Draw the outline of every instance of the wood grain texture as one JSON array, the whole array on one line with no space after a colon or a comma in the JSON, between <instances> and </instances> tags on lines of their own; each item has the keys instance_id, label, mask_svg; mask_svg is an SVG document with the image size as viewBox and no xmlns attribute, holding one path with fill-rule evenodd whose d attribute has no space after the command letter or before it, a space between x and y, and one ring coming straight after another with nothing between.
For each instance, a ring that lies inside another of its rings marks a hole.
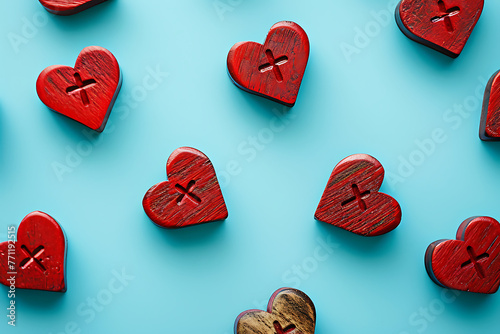
<instances>
[{"instance_id":1,"label":"wood grain texture","mask_svg":"<svg viewBox=\"0 0 500 334\"><path fill-rule=\"evenodd\" d=\"M235 334L314 334L315 330L316 314L315 306L309 297L301 291L290 288L282 288L275 292L269 301L267 311L255 310L245 311L238 316L235 323Z\"/></svg>"},{"instance_id":2,"label":"wood grain texture","mask_svg":"<svg viewBox=\"0 0 500 334\"><path fill-rule=\"evenodd\" d=\"M401 220L401 209L397 201L388 195L378 192L384 179L384 169L378 160L366 154L356 154L348 157L341 161L333 170L315 214L317 220L328 223L354 233L364 236L377 236L391 231L399 225Z\"/></svg>"},{"instance_id":3,"label":"wood grain texture","mask_svg":"<svg viewBox=\"0 0 500 334\"><path fill-rule=\"evenodd\" d=\"M98 46L91 46L82 50L78 57L74 68L60 65L51 66L42 71L38 78L36 85L37 93L40 99L46 106L55 111L87 126L99 132L103 131L122 84L122 78L120 68L116 59L110 51Z\"/></svg>"},{"instance_id":4,"label":"wood grain texture","mask_svg":"<svg viewBox=\"0 0 500 334\"><path fill-rule=\"evenodd\" d=\"M480 122L480 126L479 135L481 140L486 141L500 141L500 71L497 71L490 79L487 84L485 91Z\"/></svg>"},{"instance_id":5,"label":"wood grain texture","mask_svg":"<svg viewBox=\"0 0 500 334\"><path fill-rule=\"evenodd\" d=\"M17 240L14 251L15 255L15 269L10 268L8 262L8 256L12 254L12 248L9 248L9 242L4 242L0 244L0 283L9 286L10 282L6 280L14 276L15 278L15 285L17 289L30 289L60 292L66 292L66 261L67 243L65 235L61 227L52 217L45 213L37 211L29 214L22 221L17 231ZM14 271L18 274L9 274Z\"/></svg>"},{"instance_id":6,"label":"wood grain texture","mask_svg":"<svg viewBox=\"0 0 500 334\"><path fill-rule=\"evenodd\" d=\"M478 293L491 294L498 290L500 283L500 224L495 219L488 217L473 217L466 220L460 225L455 240L439 240L431 244L427 249L425 256L425 266L430 277L436 284L447 288Z\"/></svg>"},{"instance_id":7,"label":"wood grain texture","mask_svg":"<svg viewBox=\"0 0 500 334\"><path fill-rule=\"evenodd\" d=\"M234 45L228 53L227 62L228 73L233 82L240 88L246 91L278 102L288 106L294 106L309 57L309 42L306 32L295 22L284 21L275 24L269 32L264 45L253 42L241 42Z\"/></svg>"},{"instance_id":8,"label":"wood grain texture","mask_svg":"<svg viewBox=\"0 0 500 334\"><path fill-rule=\"evenodd\" d=\"M167 162L167 174L168 180L157 184L148 190L143 199L143 206L146 213L151 220L160 227L171 228L178 228L225 219L229 216L213 165L206 155L198 150L188 147L182 147L177 149L172 153Z\"/></svg>"},{"instance_id":9,"label":"wood grain texture","mask_svg":"<svg viewBox=\"0 0 500 334\"><path fill-rule=\"evenodd\" d=\"M43 5L45 9L51 13L58 15L72 15L92 7L99 4L104 2L108 0L39 0L42 5Z\"/></svg>"},{"instance_id":10,"label":"wood grain texture","mask_svg":"<svg viewBox=\"0 0 500 334\"><path fill-rule=\"evenodd\" d=\"M463 49L481 15L484 4L484 0L402 0L396 9L396 21L401 31L410 39L434 49L450 57L455 58L459 56Z\"/></svg>"}]
</instances>

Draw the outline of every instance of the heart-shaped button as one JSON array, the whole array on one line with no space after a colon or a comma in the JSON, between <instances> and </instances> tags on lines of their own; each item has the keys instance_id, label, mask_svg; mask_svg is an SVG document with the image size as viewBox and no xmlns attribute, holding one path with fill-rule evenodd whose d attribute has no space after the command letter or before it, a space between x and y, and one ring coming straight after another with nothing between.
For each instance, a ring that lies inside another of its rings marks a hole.
<instances>
[{"instance_id":1,"label":"heart-shaped button","mask_svg":"<svg viewBox=\"0 0 500 334\"><path fill-rule=\"evenodd\" d=\"M237 318L235 324L235 334L314 334L315 330L316 315L315 306L309 297L304 293L296 289L288 288L283 288L276 291L271 298L268 304L267 312L258 310L251 310L241 313Z\"/></svg>"},{"instance_id":2,"label":"heart-shaped button","mask_svg":"<svg viewBox=\"0 0 500 334\"><path fill-rule=\"evenodd\" d=\"M479 134L481 139L485 141L500 141L500 71L497 71L490 79L487 84L485 91L480 122L480 130Z\"/></svg>"},{"instance_id":3,"label":"heart-shaped button","mask_svg":"<svg viewBox=\"0 0 500 334\"><path fill-rule=\"evenodd\" d=\"M344 159L334 168L315 214L317 220L328 223L354 233L365 236L375 236L387 233L398 226L401 220L401 210L397 201L388 195L378 192L384 179L384 169L378 160L366 154L355 154Z\"/></svg>"},{"instance_id":4,"label":"heart-shaped button","mask_svg":"<svg viewBox=\"0 0 500 334\"><path fill-rule=\"evenodd\" d=\"M101 47L91 46L82 50L78 57L74 68L60 65L51 66L42 71L36 83L37 93L42 102L51 109L89 127L99 132L103 131L122 84L122 78L120 68L117 61L111 52Z\"/></svg>"},{"instance_id":5,"label":"heart-shaped button","mask_svg":"<svg viewBox=\"0 0 500 334\"><path fill-rule=\"evenodd\" d=\"M295 22L283 21L274 25L269 32L264 45L253 42L241 42L234 45L229 52L227 59L228 72L233 82L242 89L251 93L265 97L288 106L294 106L309 57L309 42L306 32Z\"/></svg>"},{"instance_id":6,"label":"heart-shaped button","mask_svg":"<svg viewBox=\"0 0 500 334\"><path fill-rule=\"evenodd\" d=\"M175 150L168 159L166 168L168 181L161 182L150 188L144 197L143 202L144 209L149 218L160 227L171 228L177 228L226 219L228 214L224 199L219 185L213 165L206 155L198 150L188 147L182 147Z\"/></svg>"},{"instance_id":7,"label":"heart-shaped button","mask_svg":"<svg viewBox=\"0 0 500 334\"><path fill-rule=\"evenodd\" d=\"M29 214L23 219L17 230L17 242L12 235L8 241L0 243L0 283L9 286L13 285L17 288L62 292L66 292L66 282L65 278L67 242L62 228L52 217L45 213L37 211ZM9 233L15 232L9 229Z\"/></svg>"},{"instance_id":8,"label":"heart-shaped button","mask_svg":"<svg viewBox=\"0 0 500 334\"><path fill-rule=\"evenodd\" d=\"M108 0L39 0L46 10L54 14L61 15L72 15L104 2Z\"/></svg>"},{"instance_id":9,"label":"heart-shaped button","mask_svg":"<svg viewBox=\"0 0 500 334\"><path fill-rule=\"evenodd\" d=\"M500 285L500 224L495 219L488 217L473 217L466 220L460 225L455 240L439 240L431 244L427 249L425 256L425 264L428 274L435 283L446 288L478 293L491 294L496 292Z\"/></svg>"},{"instance_id":10,"label":"heart-shaped button","mask_svg":"<svg viewBox=\"0 0 500 334\"><path fill-rule=\"evenodd\" d=\"M450 57L455 58L459 56L463 49L481 15L484 4L484 0L402 0L396 10L396 21L401 31L409 38L417 42L432 48Z\"/></svg>"}]
</instances>

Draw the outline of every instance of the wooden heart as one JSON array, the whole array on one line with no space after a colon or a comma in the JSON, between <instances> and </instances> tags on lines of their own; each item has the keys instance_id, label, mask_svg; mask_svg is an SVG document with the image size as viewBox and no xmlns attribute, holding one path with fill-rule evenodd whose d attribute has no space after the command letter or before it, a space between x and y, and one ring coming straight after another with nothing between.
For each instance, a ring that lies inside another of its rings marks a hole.
<instances>
[{"instance_id":1,"label":"wooden heart","mask_svg":"<svg viewBox=\"0 0 500 334\"><path fill-rule=\"evenodd\" d=\"M206 155L193 148L184 147L176 149L167 160L167 174L168 180L151 187L145 195L143 201L143 206L146 213L151 220L160 227L171 228L177 228L226 219L228 215L226 207L213 165Z\"/></svg>"},{"instance_id":2,"label":"wooden heart","mask_svg":"<svg viewBox=\"0 0 500 334\"><path fill-rule=\"evenodd\" d=\"M0 244L0 283L9 286L13 283L14 286L19 289L31 289L61 292L66 292L66 282L65 278L67 245L66 238L62 229L56 221L50 216L42 212L37 211L29 214L22 221L17 231L17 242L8 241Z\"/></svg>"},{"instance_id":3,"label":"wooden heart","mask_svg":"<svg viewBox=\"0 0 500 334\"><path fill-rule=\"evenodd\" d=\"M283 21L274 25L269 32L264 45L253 42L241 42L234 45L229 52L227 59L227 66L230 77L237 86L248 92L268 98L288 106L294 106L309 57L309 42L306 32L295 22Z\"/></svg>"},{"instance_id":4,"label":"wooden heart","mask_svg":"<svg viewBox=\"0 0 500 334\"><path fill-rule=\"evenodd\" d=\"M378 160L366 154L356 154L348 157L343 160L334 168L315 214L317 220L328 223L354 233L364 236L377 236L393 230L401 223L401 209L397 201L390 196L379 192L384 176L384 169Z\"/></svg>"},{"instance_id":5,"label":"wooden heart","mask_svg":"<svg viewBox=\"0 0 500 334\"><path fill-rule=\"evenodd\" d=\"M84 49L78 57L74 68L60 65L51 66L42 71L38 78L36 86L38 95L41 100L46 106L55 111L87 126L99 132L103 131L122 84L122 78L120 68L117 61L111 52L101 47L92 46Z\"/></svg>"},{"instance_id":6,"label":"wooden heart","mask_svg":"<svg viewBox=\"0 0 500 334\"><path fill-rule=\"evenodd\" d=\"M479 134L481 139L485 141L500 141L500 70L493 74L493 75L488 82L485 90L480 123L480 130Z\"/></svg>"},{"instance_id":7,"label":"wooden heart","mask_svg":"<svg viewBox=\"0 0 500 334\"><path fill-rule=\"evenodd\" d=\"M283 288L276 291L271 298L269 302L267 312L258 310L251 310L241 313L237 318L235 324L235 334L314 334L315 330L316 315L315 306L309 297L304 293L296 289L288 288Z\"/></svg>"},{"instance_id":8,"label":"wooden heart","mask_svg":"<svg viewBox=\"0 0 500 334\"><path fill-rule=\"evenodd\" d=\"M72 15L104 2L108 0L39 0L46 10L54 14L59 15Z\"/></svg>"},{"instance_id":9,"label":"wooden heart","mask_svg":"<svg viewBox=\"0 0 500 334\"><path fill-rule=\"evenodd\" d=\"M450 57L455 58L459 56L463 49L481 15L484 4L484 0L402 0L396 10L396 20L399 28L407 37L417 42L432 48Z\"/></svg>"},{"instance_id":10,"label":"wooden heart","mask_svg":"<svg viewBox=\"0 0 500 334\"><path fill-rule=\"evenodd\" d=\"M496 292L500 285L500 224L495 219L488 217L473 217L464 221L459 228L455 240L439 240L431 244L427 249L425 257L426 270L433 281L437 284L446 288L472 292L490 294Z\"/></svg>"}]
</instances>

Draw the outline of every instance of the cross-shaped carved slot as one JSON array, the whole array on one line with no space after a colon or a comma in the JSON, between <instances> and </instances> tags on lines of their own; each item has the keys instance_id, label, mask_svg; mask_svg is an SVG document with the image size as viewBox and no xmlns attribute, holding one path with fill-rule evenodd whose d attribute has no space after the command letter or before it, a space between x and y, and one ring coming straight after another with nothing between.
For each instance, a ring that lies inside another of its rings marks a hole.
<instances>
[{"instance_id":1,"label":"cross-shaped carved slot","mask_svg":"<svg viewBox=\"0 0 500 334\"><path fill-rule=\"evenodd\" d=\"M197 195L193 193L195 186L196 181L195 180L191 180L185 188L179 184L175 184L175 189L180 193L176 200L178 205L181 205L186 198L190 200L196 204L200 204L202 200Z\"/></svg>"},{"instance_id":2,"label":"cross-shaped carved slot","mask_svg":"<svg viewBox=\"0 0 500 334\"><path fill-rule=\"evenodd\" d=\"M88 95L85 89L91 87L96 84L96 80L92 79L84 80L83 81L79 73L75 73L74 76L76 85L75 86L71 86L66 89L66 93L70 95L74 94L79 92L83 104L86 106L90 103Z\"/></svg>"},{"instance_id":3,"label":"cross-shaped carved slot","mask_svg":"<svg viewBox=\"0 0 500 334\"><path fill-rule=\"evenodd\" d=\"M21 269L25 269L29 267L32 263L35 263L39 269L43 270L41 271L46 271L45 267L42 263L43 259L39 258L45 250L44 246L41 245L34 249L33 252L29 251L29 250L25 245L21 245L21 250L23 250L27 256L26 258L21 261L19 265L20 265Z\"/></svg>"},{"instance_id":4,"label":"cross-shaped carved slot","mask_svg":"<svg viewBox=\"0 0 500 334\"><path fill-rule=\"evenodd\" d=\"M274 334L291 334L296 328L296 326L292 324L283 329L281 325L278 321L274 321L273 325L275 329L276 333ZM300 334L300 332L298 332L294 334Z\"/></svg>"},{"instance_id":5,"label":"cross-shaped carved slot","mask_svg":"<svg viewBox=\"0 0 500 334\"><path fill-rule=\"evenodd\" d=\"M268 62L259 66L259 71L263 73L272 70L274 74L276 79L279 83L283 81L283 76L282 74L279 66L280 66L288 62L288 57L286 56L282 56L275 59L273 54L271 50L267 49L265 52Z\"/></svg>"},{"instance_id":6,"label":"cross-shaped carved slot","mask_svg":"<svg viewBox=\"0 0 500 334\"><path fill-rule=\"evenodd\" d=\"M454 27L452 23L451 18L452 17L459 14L461 9L457 6L447 9L445 4L443 0L439 0L438 3L439 10L441 14L430 19L432 23L437 23L443 21L448 32L452 32L454 31Z\"/></svg>"},{"instance_id":7,"label":"cross-shaped carved slot","mask_svg":"<svg viewBox=\"0 0 500 334\"><path fill-rule=\"evenodd\" d=\"M342 202L341 205L343 207L348 205L353 202L357 201L359 208L364 212L367 208L366 202L364 200L370 195L370 191L367 191L361 192L356 184L352 184L352 189L354 196Z\"/></svg>"},{"instance_id":8,"label":"cross-shaped carved slot","mask_svg":"<svg viewBox=\"0 0 500 334\"><path fill-rule=\"evenodd\" d=\"M485 278L485 273L484 269L481 265L481 263L486 261L489 257L489 253L484 253L478 256L476 256L474 251L472 247L468 245L467 249L470 259L465 262L461 265L461 268L471 267L471 265L475 269L477 273L480 278Z\"/></svg>"}]
</instances>

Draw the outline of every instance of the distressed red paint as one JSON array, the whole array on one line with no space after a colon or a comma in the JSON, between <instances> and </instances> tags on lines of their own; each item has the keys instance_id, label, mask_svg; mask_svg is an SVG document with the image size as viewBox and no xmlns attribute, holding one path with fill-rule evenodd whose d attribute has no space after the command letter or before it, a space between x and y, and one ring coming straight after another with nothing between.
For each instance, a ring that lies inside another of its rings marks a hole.
<instances>
[{"instance_id":1,"label":"distressed red paint","mask_svg":"<svg viewBox=\"0 0 500 334\"><path fill-rule=\"evenodd\" d=\"M54 14L59 15L72 15L104 2L108 0L39 0L46 10Z\"/></svg>"},{"instance_id":2,"label":"distressed red paint","mask_svg":"<svg viewBox=\"0 0 500 334\"><path fill-rule=\"evenodd\" d=\"M278 102L288 106L294 106L309 57L309 42L306 32L295 22L283 21L274 25L269 32L264 45L253 42L241 42L234 45L229 52L227 59L228 73L235 84L242 89L249 92Z\"/></svg>"},{"instance_id":3,"label":"distressed red paint","mask_svg":"<svg viewBox=\"0 0 500 334\"><path fill-rule=\"evenodd\" d=\"M425 256L425 266L430 277L436 284L447 288L478 293L491 294L498 290L500 283L500 224L495 219L488 217L473 217L466 220L460 225L455 240L439 240L431 244L427 249Z\"/></svg>"},{"instance_id":4,"label":"distressed red paint","mask_svg":"<svg viewBox=\"0 0 500 334\"><path fill-rule=\"evenodd\" d=\"M42 71L38 78L36 85L37 93L40 99L46 106L55 111L87 126L99 132L103 131L122 84L122 78L119 64L111 52L101 47L91 46L82 50L78 57L74 68L60 65L51 66Z\"/></svg>"},{"instance_id":5,"label":"distressed red paint","mask_svg":"<svg viewBox=\"0 0 500 334\"><path fill-rule=\"evenodd\" d=\"M9 252L9 242L0 243L0 283L8 286L11 284L6 280L13 276L15 277L15 287L21 289L30 289L60 292L65 292L67 288L65 279L66 263L67 242L63 231L59 224L49 215L42 212L37 211L31 213L24 218L18 228L17 233L17 240L15 243L15 270L16 274L9 274L13 271L9 266L8 260Z\"/></svg>"},{"instance_id":6,"label":"distressed red paint","mask_svg":"<svg viewBox=\"0 0 500 334\"><path fill-rule=\"evenodd\" d=\"M401 209L397 201L388 195L378 192L384 179L384 169L378 160L366 154L356 154L348 157L343 160L334 168L315 214L317 220L328 223L354 233L365 236L377 236L391 231L399 225L401 220Z\"/></svg>"},{"instance_id":7,"label":"distressed red paint","mask_svg":"<svg viewBox=\"0 0 500 334\"><path fill-rule=\"evenodd\" d=\"M450 57L455 58L459 56L463 49L481 15L484 4L484 0L402 0L396 9L396 21L401 31L409 38L417 42L432 48Z\"/></svg>"},{"instance_id":8,"label":"distressed red paint","mask_svg":"<svg viewBox=\"0 0 500 334\"><path fill-rule=\"evenodd\" d=\"M479 134L481 139L485 141L500 141L500 71L497 71L490 79L487 84L485 91L482 109Z\"/></svg>"},{"instance_id":9,"label":"distressed red paint","mask_svg":"<svg viewBox=\"0 0 500 334\"><path fill-rule=\"evenodd\" d=\"M146 213L151 220L160 227L171 228L177 228L226 219L228 214L224 199L219 185L213 165L206 155L198 150L188 147L183 147L175 150L170 156L167 162L167 174L168 180L157 184L148 190L143 199L143 206Z\"/></svg>"}]
</instances>

